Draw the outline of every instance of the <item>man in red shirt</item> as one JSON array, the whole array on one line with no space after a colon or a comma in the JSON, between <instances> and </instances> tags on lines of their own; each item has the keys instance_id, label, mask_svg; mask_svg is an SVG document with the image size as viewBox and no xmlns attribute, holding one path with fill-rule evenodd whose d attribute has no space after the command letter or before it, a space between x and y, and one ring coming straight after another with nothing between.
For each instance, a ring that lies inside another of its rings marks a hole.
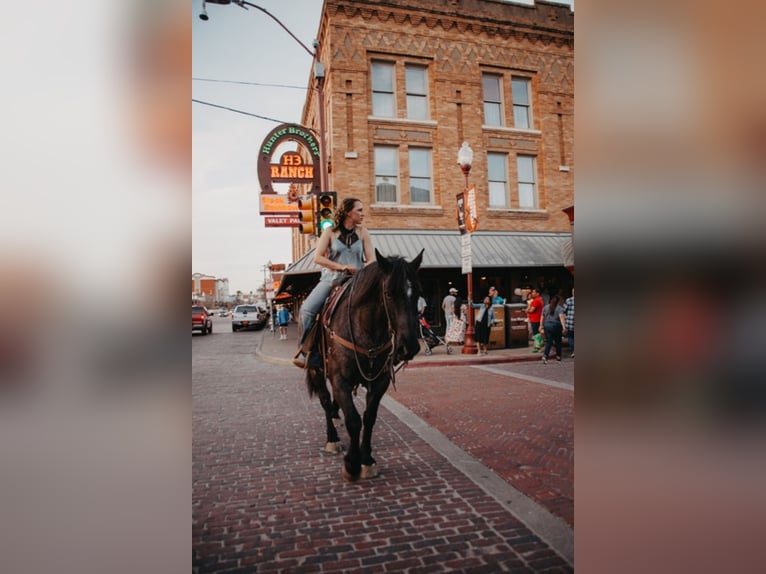
<instances>
[{"instance_id":1,"label":"man in red shirt","mask_svg":"<svg viewBox=\"0 0 766 574\"><path fill-rule=\"evenodd\" d=\"M533 289L531 292L532 298L528 305L527 310L528 318L531 328L531 333L533 337L538 333L544 304L542 297L537 289Z\"/></svg>"}]
</instances>

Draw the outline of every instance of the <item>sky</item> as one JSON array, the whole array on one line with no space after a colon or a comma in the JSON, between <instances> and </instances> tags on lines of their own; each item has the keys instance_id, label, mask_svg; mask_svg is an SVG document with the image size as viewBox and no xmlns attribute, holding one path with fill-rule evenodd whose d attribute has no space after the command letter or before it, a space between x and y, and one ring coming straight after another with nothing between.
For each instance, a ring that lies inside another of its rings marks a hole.
<instances>
[{"instance_id":1,"label":"sky","mask_svg":"<svg viewBox=\"0 0 766 574\"><path fill-rule=\"evenodd\" d=\"M199 20L202 0L193 0L193 52L192 77L207 79L301 87L301 89L192 80L192 98L279 120L275 122L195 103L192 107L192 235L192 271L229 279L230 293L255 291L264 281L264 268L268 262L291 264L291 230L287 228L266 228L259 212L259 186L256 168L257 152L266 134L280 123L300 123L312 61L308 53L269 16L253 8L246 11L237 6L207 5L208 21ZM261 0L257 3L275 16L304 44L310 48L318 30L322 1L316 0Z\"/></svg>"},{"instance_id":2,"label":"sky","mask_svg":"<svg viewBox=\"0 0 766 574\"><path fill-rule=\"evenodd\" d=\"M203 0L192 0L193 34L192 98L279 120L273 122L197 103L192 104L192 272L228 278L230 293L255 291L264 281L264 268L269 262L291 264L291 230L287 228L265 228L263 217L259 215L259 186L256 169L257 151L267 133L280 123L300 123L305 94L312 62L308 53L269 16L253 8L246 11L237 6L207 5L208 21L199 20ZM260 0L255 3L269 11L310 49L317 34L322 4L321 0ZM201 79L292 86L298 88L202 81Z\"/></svg>"}]
</instances>

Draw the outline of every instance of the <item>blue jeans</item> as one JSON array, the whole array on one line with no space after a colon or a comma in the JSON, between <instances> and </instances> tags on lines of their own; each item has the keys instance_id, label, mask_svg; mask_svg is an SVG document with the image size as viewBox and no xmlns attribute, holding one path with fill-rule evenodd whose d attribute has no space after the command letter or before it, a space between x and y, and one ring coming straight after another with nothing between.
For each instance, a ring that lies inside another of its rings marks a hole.
<instances>
[{"instance_id":1,"label":"blue jeans","mask_svg":"<svg viewBox=\"0 0 766 574\"><path fill-rule=\"evenodd\" d=\"M571 354L574 354L574 330L572 329L567 331L567 338Z\"/></svg>"},{"instance_id":2,"label":"blue jeans","mask_svg":"<svg viewBox=\"0 0 766 574\"><path fill-rule=\"evenodd\" d=\"M316 316L320 313L325 302L330 294L332 281L321 281L320 281L304 301L300 310L300 316L302 327L302 333L299 345L302 346L316 319Z\"/></svg>"}]
</instances>

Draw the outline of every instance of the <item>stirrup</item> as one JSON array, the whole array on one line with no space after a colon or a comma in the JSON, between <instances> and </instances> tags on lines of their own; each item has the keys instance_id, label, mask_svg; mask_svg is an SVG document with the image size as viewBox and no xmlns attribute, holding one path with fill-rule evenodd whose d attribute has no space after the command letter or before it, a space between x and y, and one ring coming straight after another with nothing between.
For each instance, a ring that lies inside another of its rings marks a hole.
<instances>
[{"instance_id":1,"label":"stirrup","mask_svg":"<svg viewBox=\"0 0 766 574\"><path fill-rule=\"evenodd\" d=\"M292 363L296 366L302 369L305 369L307 363L306 356L301 348L293 358Z\"/></svg>"}]
</instances>

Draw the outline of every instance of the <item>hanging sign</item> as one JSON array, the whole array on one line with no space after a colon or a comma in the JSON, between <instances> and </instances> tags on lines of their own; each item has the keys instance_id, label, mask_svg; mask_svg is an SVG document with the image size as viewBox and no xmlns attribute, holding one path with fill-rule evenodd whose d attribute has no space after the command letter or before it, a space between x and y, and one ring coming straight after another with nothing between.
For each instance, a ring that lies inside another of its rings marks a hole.
<instances>
[{"instance_id":1,"label":"hanging sign","mask_svg":"<svg viewBox=\"0 0 766 574\"><path fill-rule=\"evenodd\" d=\"M466 233L461 236L461 252L462 274L472 273L472 265L471 242L471 233Z\"/></svg>"},{"instance_id":2,"label":"hanging sign","mask_svg":"<svg viewBox=\"0 0 766 574\"><path fill-rule=\"evenodd\" d=\"M299 184L310 187L307 193L318 193L321 188L320 148L319 143L309 129L297 124L281 124L272 130L263 141L257 162L258 176L261 189L260 196L260 215L284 215L288 212L297 212L297 206L291 202L287 194L277 194L273 187L273 183L282 183ZM272 157L280 145L287 141L296 142L301 149L297 152L290 151L283 153L276 162L272 164ZM267 224L267 226L282 226L280 225Z\"/></svg>"}]
</instances>

